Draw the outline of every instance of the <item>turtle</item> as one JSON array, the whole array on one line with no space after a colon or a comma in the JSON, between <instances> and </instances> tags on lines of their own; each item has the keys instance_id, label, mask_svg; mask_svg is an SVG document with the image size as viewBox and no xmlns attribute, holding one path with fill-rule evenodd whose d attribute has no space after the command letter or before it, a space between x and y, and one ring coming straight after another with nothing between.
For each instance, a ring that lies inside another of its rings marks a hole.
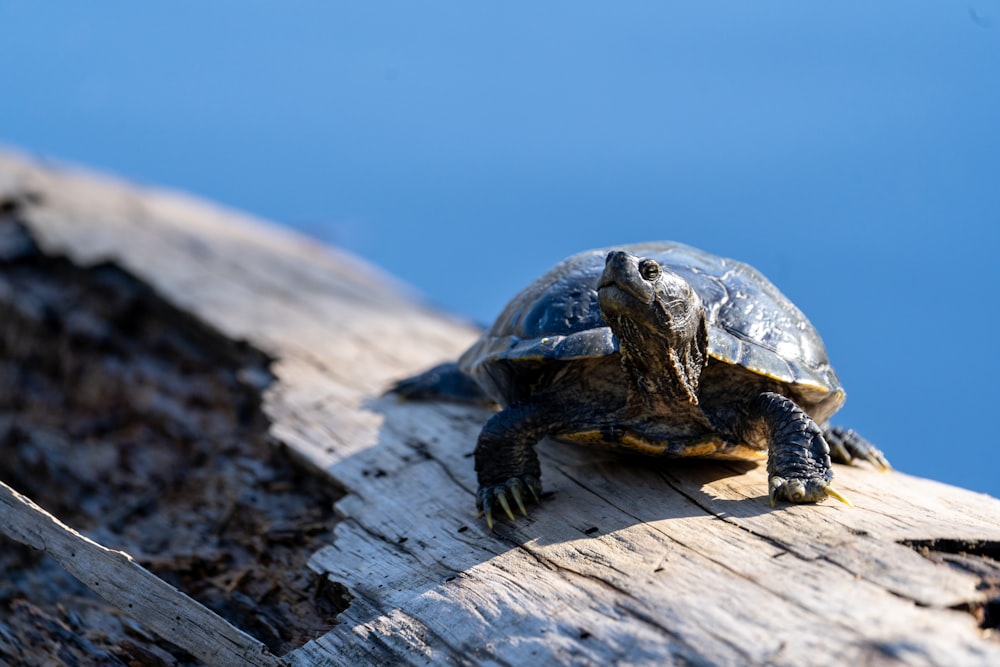
<instances>
[{"instance_id":1,"label":"turtle","mask_svg":"<svg viewBox=\"0 0 1000 667\"><path fill-rule=\"evenodd\" d=\"M526 516L525 501L541 497L541 467L533 446L546 436L582 444L611 447L653 456L767 460L769 500L810 503L832 497L851 505L832 485L832 460L845 464L866 461L880 469L891 469L883 453L855 431L829 425L829 420L847 398L818 333L803 313L766 277L748 264L715 255L678 242L661 241L590 250L567 257L512 298L489 329L455 362L447 362L394 384L392 391L408 399L454 399L498 404L500 408L482 427L474 454L479 486L475 504L492 530L495 509L515 520L511 502Z\"/></svg>"}]
</instances>

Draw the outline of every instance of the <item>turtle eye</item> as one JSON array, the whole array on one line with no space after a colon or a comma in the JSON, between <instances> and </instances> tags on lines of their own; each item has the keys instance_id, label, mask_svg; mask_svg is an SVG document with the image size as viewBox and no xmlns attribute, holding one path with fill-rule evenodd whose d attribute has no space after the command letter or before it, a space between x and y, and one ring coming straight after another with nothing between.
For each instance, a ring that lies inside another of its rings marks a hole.
<instances>
[{"instance_id":1,"label":"turtle eye","mask_svg":"<svg viewBox=\"0 0 1000 667\"><path fill-rule=\"evenodd\" d=\"M638 266L640 273L645 280L652 281L659 277L661 270L660 266L656 261L649 259L645 259L640 262Z\"/></svg>"}]
</instances>

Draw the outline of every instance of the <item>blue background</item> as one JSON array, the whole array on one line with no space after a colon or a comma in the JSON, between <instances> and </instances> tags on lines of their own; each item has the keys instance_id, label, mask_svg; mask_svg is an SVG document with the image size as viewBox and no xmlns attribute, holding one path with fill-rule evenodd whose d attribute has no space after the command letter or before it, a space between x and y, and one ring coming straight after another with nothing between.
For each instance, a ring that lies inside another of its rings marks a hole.
<instances>
[{"instance_id":1,"label":"blue background","mask_svg":"<svg viewBox=\"0 0 1000 667\"><path fill-rule=\"evenodd\" d=\"M836 421L857 428L882 447L898 469L999 495L997 323L1000 178L1000 1L730 2L363 3L305 2L37 3L0 0L0 142L32 153L97 167L142 182L179 188L270 218L360 254L415 286L442 307L486 324L519 288L561 257L591 247L654 239L675 239L752 263L775 281L817 324L850 398Z\"/></svg>"}]
</instances>

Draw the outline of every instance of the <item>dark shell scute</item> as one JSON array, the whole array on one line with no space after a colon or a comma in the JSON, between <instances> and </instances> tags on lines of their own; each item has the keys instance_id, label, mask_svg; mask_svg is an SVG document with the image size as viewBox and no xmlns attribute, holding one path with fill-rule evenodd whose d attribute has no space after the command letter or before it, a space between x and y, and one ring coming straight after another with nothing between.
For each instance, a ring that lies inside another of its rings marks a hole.
<instances>
[{"instance_id":1,"label":"dark shell scute","mask_svg":"<svg viewBox=\"0 0 1000 667\"><path fill-rule=\"evenodd\" d=\"M614 247L640 257L649 257L686 279L702 300L710 330L709 351L713 358L822 394L842 392L819 335L803 313L756 269L737 261L716 256L677 242L655 242ZM487 333L463 357L461 365L474 375L481 375L482 365L551 359L568 360L604 356L617 353L617 344L598 307L597 286L609 248L582 252L563 261L526 288L510 302Z\"/></svg>"}]
</instances>

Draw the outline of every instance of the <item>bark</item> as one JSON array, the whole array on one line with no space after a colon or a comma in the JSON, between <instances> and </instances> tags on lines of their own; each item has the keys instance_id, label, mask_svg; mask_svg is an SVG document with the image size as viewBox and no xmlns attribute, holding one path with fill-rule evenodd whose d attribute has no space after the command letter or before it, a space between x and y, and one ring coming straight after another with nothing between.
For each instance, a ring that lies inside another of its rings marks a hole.
<instances>
[{"instance_id":1,"label":"bark","mask_svg":"<svg viewBox=\"0 0 1000 667\"><path fill-rule=\"evenodd\" d=\"M649 462L546 440L538 446L547 497L514 524L501 519L492 533L475 514L472 450L489 410L444 403L407 403L383 394L393 381L457 356L479 333L467 324L431 309L386 275L350 256L244 215L178 195L0 153L0 277L36 244L40 255L86 271L112 267L142 287L139 300L165 302L164 321L209 332L215 355L192 366L224 365L259 394L267 445L317 473L306 495L319 507L335 501L336 524L313 532L318 538L290 547L343 601L335 621L293 647L268 645L295 665L445 664L1000 664L1000 500L905 474L836 466L836 487L856 505L769 506L764 466L717 462ZM146 572L128 557L89 541L6 486L0 506L0 531L54 556L66 569L107 599L198 659L215 664L242 664L250 649L260 664L277 661L258 641ZM0 316L9 356L15 342L10 330L29 318L24 307ZM120 328L122 319L87 316L88 327ZM123 400L110 392L94 397L89 409L100 413L101 400ZM190 401L170 413L184 424ZM33 394L23 391L18 409L27 410ZM888 454L906 443L878 443ZM186 630L151 621L171 618ZM89 484L78 493L98 493L100 484ZM82 473L94 463L83 460L74 469ZM55 345L50 355L74 355Z\"/></svg>"}]
</instances>

